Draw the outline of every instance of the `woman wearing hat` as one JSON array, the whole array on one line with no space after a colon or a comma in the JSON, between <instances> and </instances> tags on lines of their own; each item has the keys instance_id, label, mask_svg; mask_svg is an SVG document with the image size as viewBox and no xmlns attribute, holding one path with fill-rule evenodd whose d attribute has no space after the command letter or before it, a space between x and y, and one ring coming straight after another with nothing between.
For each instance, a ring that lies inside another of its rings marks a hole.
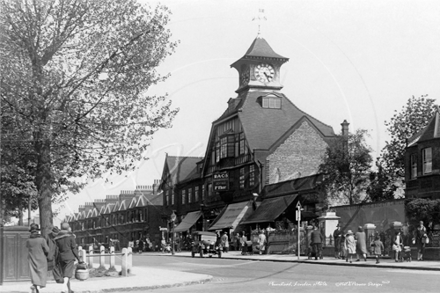
<instances>
[{"instance_id":1,"label":"woman wearing hat","mask_svg":"<svg viewBox=\"0 0 440 293\"><path fill-rule=\"evenodd\" d=\"M30 232L31 234L29 238L26 242L26 246L28 249L28 256L30 272L31 281L33 285L32 289L38 293L41 288L46 286L47 276L47 261L46 257L49 252L49 248L45 240L39 232L39 226L36 224L30 224Z\"/></svg>"},{"instance_id":2,"label":"woman wearing hat","mask_svg":"<svg viewBox=\"0 0 440 293\"><path fill-rule=\"evenodd\" d=\"M348 230L345 239L345 245L347 253L346 262L348 262L349 261L348 258L350 258L350 264L351 262L352 264L352 259L354 254L356 254L356 241L351 230Z\"/></svg>"}]
</instances>

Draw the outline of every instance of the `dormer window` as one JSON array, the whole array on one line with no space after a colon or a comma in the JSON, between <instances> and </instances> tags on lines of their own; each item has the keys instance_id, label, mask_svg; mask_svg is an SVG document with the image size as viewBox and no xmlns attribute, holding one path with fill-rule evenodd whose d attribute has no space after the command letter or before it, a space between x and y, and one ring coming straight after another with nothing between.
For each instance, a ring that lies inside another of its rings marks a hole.
<instances>
[{"instance_id":1,"label":"dormer window","mask_svg":"<svg viewBox=\"0 0 440 293\"><path fill-rule=\"evenodd\" d=\"M281 109L281 98L278 97L273 95L268 95L270 96L261 97L261 106L264 108L270 108L277 109Z\"/></svg>"}]
</instances>

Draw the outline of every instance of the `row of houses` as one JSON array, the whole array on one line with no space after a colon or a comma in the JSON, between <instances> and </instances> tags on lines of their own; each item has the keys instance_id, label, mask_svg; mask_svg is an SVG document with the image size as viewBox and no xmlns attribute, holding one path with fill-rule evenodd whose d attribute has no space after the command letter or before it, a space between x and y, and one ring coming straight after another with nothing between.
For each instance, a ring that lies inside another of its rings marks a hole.
<instances>
[{"instance_id":1,"label":"row of houses","mask_svg":"<svg viewBox=\"0 0 440 293\"><path fill-rule=\"evenodd\" d=\"M148 236L157 242L168 235L161 234L165 228L184 234L192 230L226 231L231 234L241 231L249 232L256 228L285 229L295 224L295 209L298 204L302 206L301 221L308 221L319 217L323 211L320 186L322 175L318 173L318 168L326 148L331 140L336 137L333 128L301 110L281 92L280 67L290 59L276 53L264 38L257 37L243 56L231 65L238 73L238 86L235 97L229 99L222 115L213 121L204 157L176 156L166 156L161 179L156 181L152 187L144 188L140 187L133 191L122 191L119 196L109 196L104 200L97 200L82 206L77 214L68 219L82 244L94 241L106 242L110 239L119 239L122 245ZM407 196L440 198L440 118L437 112L425 129L409 139L405 158L407 190ZM341 124L341 135L348 135L349 123L344 120ZM171 213L176 215L176 221L171 224Z\"/></svg>"}]
</instances>

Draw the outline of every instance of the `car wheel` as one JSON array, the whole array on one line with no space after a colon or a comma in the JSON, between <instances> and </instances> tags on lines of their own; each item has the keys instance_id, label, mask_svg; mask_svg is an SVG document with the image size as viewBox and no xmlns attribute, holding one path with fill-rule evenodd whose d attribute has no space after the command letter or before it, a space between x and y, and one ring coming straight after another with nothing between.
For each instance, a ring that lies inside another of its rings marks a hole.
<instances>
[{"instance_id":1,"label":"car wheel","mask_svg":"<svg viewBox=\"0 0 440 293\"><path fill-rule=\"evenodd\" d=\"M218 257L221 258L221 251L218 251Z\"/></svg>"}]
</instances>

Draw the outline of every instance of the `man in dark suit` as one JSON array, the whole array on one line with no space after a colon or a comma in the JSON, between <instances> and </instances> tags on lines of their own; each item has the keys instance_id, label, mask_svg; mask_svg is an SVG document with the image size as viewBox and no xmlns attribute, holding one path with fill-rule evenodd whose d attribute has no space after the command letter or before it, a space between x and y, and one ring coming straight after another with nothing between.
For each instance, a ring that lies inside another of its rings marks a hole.
<instances>
[{"instance_id":1,"label":"man in dark suit","mask_svg":"<svg viewBox=\"0 0 440 293\"><path fill-rule=\"evenodd\" d=\"M61 223L61 230L58 235L54 238L55 242L58 247L59 251L59 260L62 273L64 281L64 288L62 292L68 293L73 292L70 287L70 280L73 276L74 270L74 263L76 259L81 263L78 253L75 237L69 230L69 223Z\"/></svg>"},{"instance_id":2,"label":"man in dark suit","mask_svg":"<svg viewBox=\"0 0 440 293\"><path fill-rule=\"evenodd\" d=\"M311 240L314 252L315 252L315 260L319 259L318 258L322 259L322 246L323 238L317 226L314 226L313 230L311 234Z\"/></svg>"}]
</instances>

